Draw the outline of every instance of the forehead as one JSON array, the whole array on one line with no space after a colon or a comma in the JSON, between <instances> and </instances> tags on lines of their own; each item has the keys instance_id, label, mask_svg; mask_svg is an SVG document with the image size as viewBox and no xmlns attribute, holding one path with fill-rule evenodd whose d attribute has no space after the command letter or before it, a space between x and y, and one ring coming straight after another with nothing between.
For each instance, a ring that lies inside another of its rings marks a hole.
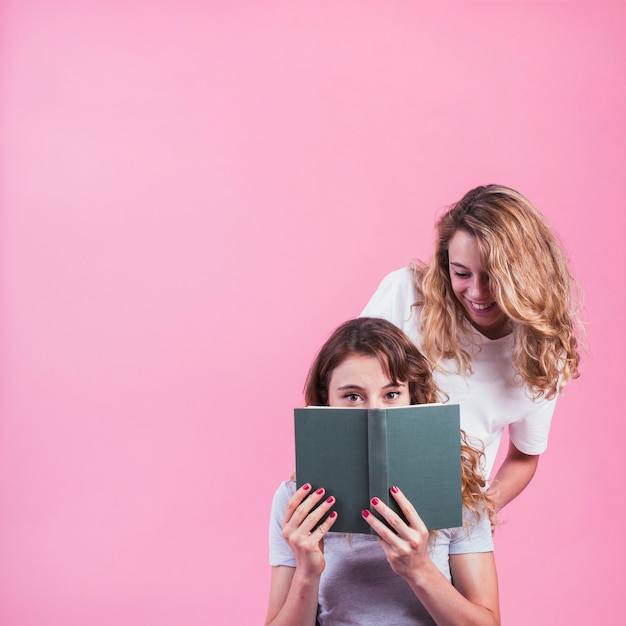
<instances>
[{"instance_id":1,"label":"forehead","mask_svg":"<svg viewBox=\"0 0 626 626\"><path fill-rule=\"evenodd\" d=\"M481 252L477 238L463 230L457 230L450 240L448 247L448 256L451 263L460 263L465 265L469 264L476 265L482 265Z\"/></svg>"},{"instance_id":2,"label":"forehead","mask_svg":"<svg viewBox=\"0 0 626 626\"><path fill-rule=\"evenodd\" d=\"M339 386L349 384L373 384L380 383L387 384L391 382L388 374L378 358L374 356L359 354L351 354L344 359L333 371L330 378L330 382L331 386Z\"/></svg>"}]
</instances>

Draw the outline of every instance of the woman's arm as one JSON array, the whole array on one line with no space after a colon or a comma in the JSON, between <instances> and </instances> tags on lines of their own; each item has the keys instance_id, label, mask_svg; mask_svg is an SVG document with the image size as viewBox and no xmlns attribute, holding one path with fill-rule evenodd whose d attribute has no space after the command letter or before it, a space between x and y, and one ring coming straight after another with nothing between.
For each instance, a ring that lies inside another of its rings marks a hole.
<instances>
[{"instance_id":1,"label":"woman's arm","mask_svg":"<svg viewBox=\"0 0 626 626\"><path fill-rule=\"evenodd\" d=\"M319 577L311 577L298 572L296 568L284 566L274 566L272 570L270 588L270 594L266 625L278 626L282 624L291 625L315 626L318 602Z\"/></svg>"},{"instance_id":2,"label":"woman's arm","mask_svg":"<svg viewBox=\"0 0 626 626\"><path fill-rule=\"evenodd\" d=\"M335 501L334 497L329 497L316 508L314 508L324 496L324 489L320 488L312 494L310 484L304 484L288 501L282 525L282 534L294 555L296 563L295 567L281 566L273 566L270 587L270 594L266 622L266 626L314 626L316 622L319 585L320 578L325 566L323 551L323 538L335 522L336 516L335 511L326 516ZM315 528L325 515L324 520Z\"/></svg>"},{"instance_id":3,"label":"woman's arm","mask_svg":"<svg viewBox=\"0 0 626 626\"><path fill-rule=\"evenodd\" d=\"M539 455L527 455L518 450L512 442L509 442L509 446L507 456L498 470L488 490L496 505L496 510L500 510L521 493L531 481L536 471L539 460Z\"/></svg>"},{"instance_id":4,"label":"woman's arm","mask_svg":"<svg viewBox=\"0 0 626 626\"><path fill-rule=\"evenodd\" d=\"M393 530L364 510L364 518L377 533L388 561L394 572L406 580L410 587L438 625L491 626L500 624L497 577L493 552L481 552L459 555L450 555L450 566L454 585L440 572L429 556L427 550L429 532L413 506L397 488L393 488L392 493L408 521L408 525L386 505L375 498L371 501L373 508L386 519Z\"/></svg>"}]
</instances>

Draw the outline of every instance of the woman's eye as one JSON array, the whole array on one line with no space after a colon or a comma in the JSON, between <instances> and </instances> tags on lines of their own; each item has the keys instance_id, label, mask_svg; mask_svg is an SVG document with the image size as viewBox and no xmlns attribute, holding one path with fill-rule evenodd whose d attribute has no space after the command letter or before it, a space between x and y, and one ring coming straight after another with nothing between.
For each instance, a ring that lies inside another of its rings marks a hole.
<instances>
[{"instance_id":1,"label":"woman's eye","mask_svg":"<svg viewBox=\"0 0 626 626\"><path fill-rule=\"evenodd\" d=\"M356 401L360 400L360 396L358 394L354 393L349 393L351 394L346 394L345 398L349 401L352 402L356 402Z\"/></svg>"},{"instance_id":2,"label":"woman's eye","mask_svg":"<svg viewBox=\"0 0 626 626\"><path fill-rule=\"evenodd\" d=\"M387 398L393 400L393 399L397 399L400 395L400 392L398 391L392 391L387 393Z\"/></svg>"},{"instance_id":3,"label":"woman's eye","mask_svg":"<svg viewBox=\"0 0 626 626\"><path fill-rule=\"evenodd\" d=\"M457 277L462 279L466 279L470 277L470 274L466 273L460 273L455 271L454 274Z\"/></svg>"}]
</instances>

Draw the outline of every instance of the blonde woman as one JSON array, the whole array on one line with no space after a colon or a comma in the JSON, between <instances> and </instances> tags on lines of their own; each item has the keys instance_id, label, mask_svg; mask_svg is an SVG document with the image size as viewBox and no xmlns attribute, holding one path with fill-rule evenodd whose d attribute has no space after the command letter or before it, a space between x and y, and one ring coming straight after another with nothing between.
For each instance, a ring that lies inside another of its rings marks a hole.
<instances>
[{"instance_id":1,"label":"blonde woman","mask_svg":"<svg viewBox=\"0 0 626 626\"><path fill-rule=\"evenodd\" d=\"M503 431L508 427L510 442L507 456L491 482L490 491L499 510L516 497L529 484L536 470L540 454L546 450L550 425L558 393L572 379L578 377L579 356L575 331L576 314L572 294L573 281L560 243L542 216L522 194L508 187L488 184L471 190L437 221L434 255L429 265L416 263L387 275L361 315L385 318L398 326L408 334L433 365L435 381L451 401L461 405L461 425L468 435L483 441L485 448L485 476L490 477Z\"/></svg>"},{"instance_id":2,"label":"blonde woman","mask_svg":"<svg viewBox=\"0 0 626 626\"><path fill-rule=\"evenodd\" d=\"M358 624L362 626L448 624L473 624L494 625L500 623L497 579L489 516L493 511L493 503L485 491L480 466L481 453L469 446L462 437L462 495L465 526L430 533L419 516L419 503L410 503L396 486L390 492L402 509L409 523L403 521L377 497L363 503L363 517L378 535L333 533L335 497L320 485L305 484L299 490L292 479L281 484L274 497L269 532L272 575L266 624L298 626ZM432 380L431 368L414 344L394 325L382 319L359 318L342 324L323 346L310 369L305 391L305 404L351 407L388 407L439 401L438 391ZM370 513L370 507L389 521L395 533Z\"/></svg>"}]
</instances>

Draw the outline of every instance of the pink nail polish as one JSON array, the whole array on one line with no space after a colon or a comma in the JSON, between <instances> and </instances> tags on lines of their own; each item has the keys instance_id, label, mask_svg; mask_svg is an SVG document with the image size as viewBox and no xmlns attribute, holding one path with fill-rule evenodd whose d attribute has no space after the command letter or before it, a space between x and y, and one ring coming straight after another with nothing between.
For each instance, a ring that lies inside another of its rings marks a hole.
<instances>
[{"instance_id":1,"label":"pink nail polish","mask_svg":"<svg viewBox=\"0 0 626 626\"><path fill-rule=\"evenodd\" d=\"M371 513L367 510L363 510L362 512L362 516L365 518L367 518L370 514Z\"/></svg>"},{"instance_id":2,"label":"pink nail polish","mask_svg":"<svg viewBox=\"0 0 626 626\"><path fill-rule=\"evenodd\" d=\"M317 495L320 495L324 493L324 489L323 488L319 488L316 492Z\"/></svg>"},{"instance_id":3,"label":"pink nail polish","mask_svg":"<svg viewBox=\"0 0 626 626\"><path fill-rule=\"evenodd\" d=\"M375 506L379 504L379 499L375 497L373 499L372 497L371 504Z\"/></svg>"},{"instance_id":4,"label":"pink nail polish","mask_svg":"<svg viewBox=\"0 0 626 626\"><path fill-rule=\"evenodd\" d=\"M311 487L312 486L308 483L307 483L302 486L302 489L306 491L310 489Z\"/></svg>"},{"instance_id":5,"label":"pink nail polish","mask_svg":"<svg viewBox=\"0 0 626 626\"><path fill-rule=\"evenodd\" d=\"M330 504L330 503L334 502L335 498L332 496L331 496L325 501Z\"/></svg>"},{"instance_id":6,"label":"pink nail polish","mask_svg":"<svg viewBox=\"0 0 626 626\"><path fill-rule=\"evenodd\" d=\"M391 487L391 492L395 494L396 492L397 494L399 490L397 486L395 486L395 485Z\"/></svg>"},{"instance_id":7,"label":"pink nail polish","mask_svg":"<svg viewBox=\"0 0 626 626\"><path fill-rule=\"evenodd\" d=\"M329 518L332 519L334 519L336 517L337 513L334 511L333 511L329 514Z\"/></svg>"}]
</instances>

